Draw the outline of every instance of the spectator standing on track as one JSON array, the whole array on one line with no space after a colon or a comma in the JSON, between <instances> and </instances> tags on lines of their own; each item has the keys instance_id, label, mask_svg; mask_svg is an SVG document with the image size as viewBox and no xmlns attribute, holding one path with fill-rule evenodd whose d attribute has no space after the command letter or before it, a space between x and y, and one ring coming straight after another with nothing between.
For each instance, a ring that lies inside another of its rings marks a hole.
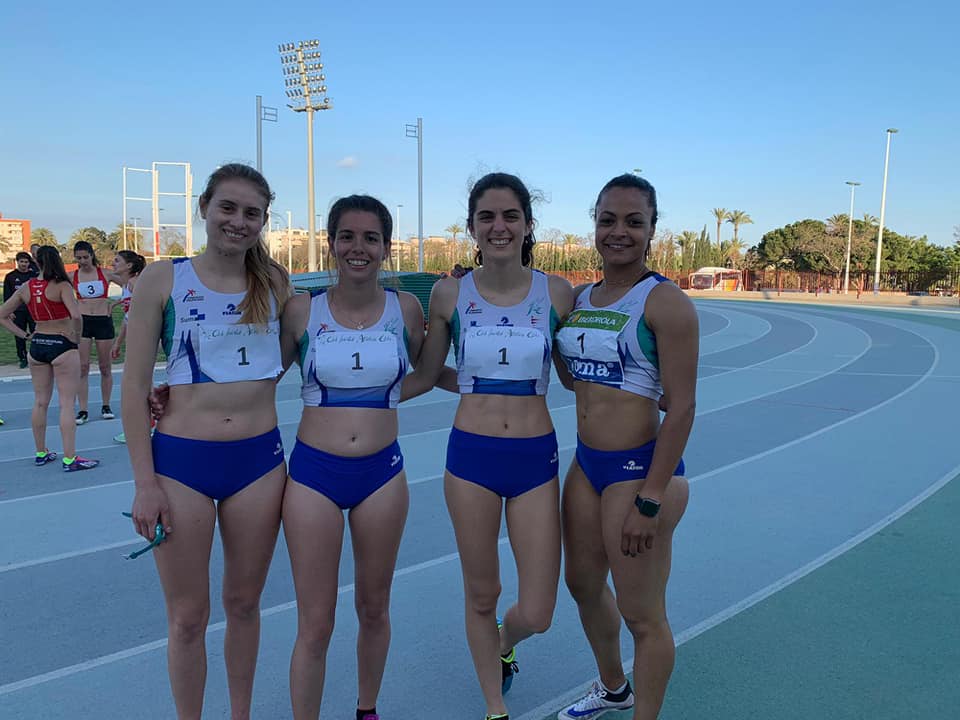
<instances>
[{"instance_id":1,"label":"spectator standing on track","mask_svg":"<svg viewBox=\"0 0 960 720\"><path fill-rule=\"evenodd\" d=\"M295 296L286 306L281 324L285 367L298 357L301 368L304 409L291 459L282 516L297 598L298 632L289 670L294 720L314 720L319 716L330 636L333 630L338 591L338 572L347 510L355 565L355 601L359 627L357 643L358 685L357 720L374 720L391 634L389 608L392 580L409 501L398 431L397 406L406 369L417 361L423 341L423 311L415 295L381 288L377 279L385 258L389 258L393 224L388 208L373 197L356 195L338 199L328 213L329 246L337 271L337 282L332 288Z\"/></svg>"},{"instance_id":2,"label":"spectator standing on track","mask_svg":"<svg viewBox=\"0 0 960 720\"><path fill-rule=\"evenodd\" d=\"M209 563L215 526L219 524L224 560L222 596L226 620L224 647L232 719L249 719L260 634L260 599L277 538L286 472L276 410L276 380L282 371L279 318L292 290L285 270L270 259L262 235L273 194L262 175L247 165L227 164L214 171L198 201L206 228L206 250L197 257L151 263L137 281L128 321L126 362L122 388L123 421L136 487L132 514L135 531L153 542L158 523L168 535L153 551L164 593L168 622L168 672L179 719L200 719L206 676L205 636L210 612ZM168 359L167 373L170 390L164 414L151 441L148 402L158 343L162 338Z\"/></svg>"},{"instance_id":3,"label":"spectator standing on track","mask_svg":"<svg viewBox=\"0 0 960 720\"><path fill-rule=\"evenodd\" d=\"M670 281L647 268L646 259L658 220L655 188L645 180L629 173L610 180L601 191L594 207L596 249L603 259L603 280L576 288L576 305L556 338L562 361L556 365L564 385L577 393L578 448L565 480L562 504L566 583L577 604L583 626L601 675L588 694L557 715L560 720L581 720L633 706L633 720L656 720L674 664L674 640L666 614L665 592L670 570L673 533L687 506L688 492L682 456L694 419L698 348L698 319L691 301ZM624 676L620 652L621 616L634 639L634 689ZM606 583L612 572L615 595ZM658 403L666 412L661 424Z\"/></svg>"},{"instance_id":4,"label":"spectator standing on track","mask_svg":"<svg viewBox=\"0 0 960 720\"><path fill-rule=\"evenodd\" d=\"M3 286L3 301L5 302L11 298L20 287L39 275L39 269L35 270L33 260L29 253L20 251L16 255L16 268L5 275ZM29 334L34 332L36 325L28 310L27 306L23 305L17 308L12 317L15 325ZM28 364L27 355L27 341L17 335L15 339L16 350L20 369L26 368Z\"/></svg>"},{"instance_id":5,"label":"spectator standing on track","mask_svg":"<svg viewBox=\"0 0 960 720\"><path fill-rule=\"evenodd\" d=\"M41 247L38 253L42 277L32 279L22 286L0 308L0 325L24 340L30 340L29 363L35 398L31 420L36 449L35 464L40 467L56 459L56 454L49 451L45 443L47 415L55 381L57 386L60 406L59 421L64 455L61 468L70 472L91 469L99 465L98 461L77 456L75 447L76 427L73 417L73 404L77 394L80 375L80 362L76 342L79 336L80 316L78 305L58 251L52 247ZM16 325L11 316L20 305L26 305L36 324L36 332L32 334Z\"/></svg>"},{"instance_id":6,"label":"spectator standing on track","mask_svg":"<svg viewBox=\"0 0 960 720\"><path fill-rule=\"evenodd\" d=\"M123 288L120 303L123 313L123 317L120 331L113 343L110 355L112 361L118 360L121 354L127 330L127 323L134 287L139 274L144 270L146 263L144 256L130 250L120 250L113 260L113 275ZM125 443L125 434L122 432L113 437L115 442Z\"/></svg>"},{"instance_id":7,"label":"spectator standing on track","mask_svg":"<svg viewBox=\"0 0 960 720\"><path fill-rule=\"evenodd\" d=\"M112 273L103 273L92 245L86 241L79 241L74 246L74 256L79 267L73 272L73 282L81 309L83 326L79 346L81 362L81 380L78 411L75 424L82 425L88 421L89 371L92 346L96 344L102 398L101 418L112 420L115 416L110 406L113 385L111 351L115 334L112 316L112 303L108 296L110 282L118 282Z\"/></svg>"},{"instance_id":8,"label":"spectator standing on track","mask_svg":"<svg viewBox=\"0 0 960 720\"><path fill-rule=\"evenodd\" d=\"M420 365L403 392L405 397L425 391L441 378L440 386L462 394L448 444L444 489L458 547L464 581L466 634L490 720L508 717L503 698L517 669L514 646L533 634L545 632L552 622L560 570L558 447L545 396L549 380L554 329L571 308L574 294L567 280L531 269L534 225L530 192L516 176L494 172L479 179L469 194L467 227L477 244L476 269L460 278L450 277L437 281L431 295L428 332ZM498 540L503 509L519 576L519 598L498 624L496 612L500 588ZM451 383L441 372L452 339L457 357L457 379Z\"/></svg>"}]
</instances>

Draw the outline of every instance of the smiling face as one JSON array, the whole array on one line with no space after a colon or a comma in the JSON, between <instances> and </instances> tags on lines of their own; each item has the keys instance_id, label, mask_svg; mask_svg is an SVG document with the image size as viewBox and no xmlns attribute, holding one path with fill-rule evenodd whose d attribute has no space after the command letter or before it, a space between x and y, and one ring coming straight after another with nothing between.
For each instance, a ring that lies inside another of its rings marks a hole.
<instances>
[{"instance_id":1,"label":"smiling face","mask_svg":"<svg viewBox=\"0 0 960 720\"><path fill-rule=\"evenodd\" d=\"M241 178L227 178L218 183L208 202L201 201L201 216L205 221L208 247L223 254L230 255L242 254L259 242L262 229L265 223L268 200L254 183Z\"/></svg>"},{"instance_id":2,"label":"smiling face","mask_svg":"<svg viewBox=\"0 0 960 720\"><path fill-rule=\"evenodd\" d=\"M532 221L526 218L519 199L513 191L507 188L491 188L483 193L476 201L476 207L468 223L468 228L485 260L508 260L515 257L519 263L521 257L524 238L532 232Z\"/></svg>"},{"instance_id":3,"label":"smiling face","mask_svg":"<svg viewBox=\"0 0 960 720\"><path fill-rule=\"evenodd\" d=\"M376 277L389 250L390 240L384 237L381 220L375 213L362 210L347 210L340 215L333 237L329 241L330 251L337 263L338 270L342 277L347 277L358 280Z\"/></svg>"},{"instance_id":4,"label":"smiling face","mask_svg":"<svg viewBox=\"0 0 960 720\"><path fill-rule=\"evenodd\" d=\"M639 262L643 265L655 228L653 221L654 211L647 193L636 188L626 187L611 187L602 194L596 208L595 245L605 264L625 265Z\"/></svg>"}]
</instances>

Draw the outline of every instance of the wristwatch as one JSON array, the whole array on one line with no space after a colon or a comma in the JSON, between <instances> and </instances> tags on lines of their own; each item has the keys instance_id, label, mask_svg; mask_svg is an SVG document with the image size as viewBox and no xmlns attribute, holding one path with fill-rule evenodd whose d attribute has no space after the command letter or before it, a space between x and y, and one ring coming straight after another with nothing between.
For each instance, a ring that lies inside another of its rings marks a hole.
<instances>
[{"instance_id":1,"label":"wristwatch","mask_svg":"<svg viewBox=\"0 0 960 720\"><path fill-rule=\"evenodd\" d=\"M635 504L640 514L650 518L656 517L660 510L661 504L658 502L649 498L643 498L638 493L635 499Z\"/></svg>"}]
</instances>

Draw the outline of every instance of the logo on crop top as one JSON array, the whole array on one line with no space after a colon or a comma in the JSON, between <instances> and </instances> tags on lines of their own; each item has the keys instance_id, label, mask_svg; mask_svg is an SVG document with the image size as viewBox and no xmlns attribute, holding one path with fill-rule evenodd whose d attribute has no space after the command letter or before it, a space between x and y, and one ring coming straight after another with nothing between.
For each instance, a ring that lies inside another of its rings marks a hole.
<instances>
[{"instance_id":1,"label":"logo on crop top","mask_svg":"<svg viewBox=\"0 0 960 720\"><path fill-rule=\"evenodd\" d=\"M179 318L179 322L183 323L190 322L197 322L201 321L205 319L205 313L200 312L197 308L193 308L189 310L189 314L187 317L183 317Z\"/></svg>"},{"instance_id":2,"label":"logo on crop top","mask_svg":"<svg viewBox=\"0 0 960 720\"><path fill-rule=\"evenodd\" d=\"M644 470L644 466L637 464L633 459L629 459L622 467L623 469L629 471L640 471Z\"/></svg>"},{"instance_id":3,"label":"logo on crop top","mask_svg":"<svg viewBox=\"0 0 960 720\"><path fill-rule=\"evenodd\" d=\"M397 318L392 318L384 323L383 329L384 331L395 335L398 334L398 326L399 322Z\"/></svg>"},{"instance_id":4,"label":"logo on crop top","mask_svg":"<svg viewBox=\"0 0 960 720\"><path fill-rule=\"evenodd\" d=\"M333 332L329 329L329 325L325 323L320 323L318 330L317 335L320 335L329 332Z\"/></svg>"},{"instance_id":5,"label":"logo on crop top","mask_svg":"<svg viewBox=\"0 0 960 720\"><path fill-rule=\"evenodd\" d=\"M196 290L192 289L188 289L182 298L182 302L200 302L204 300L204 296L200 294Z\"/></svg>"},{"instance_id":6,"label":"logo on crop top","mask_svg":"<svg viewBox=\"0 0 960 720\"><path fill-rule=\"evenodd\" d=\"M465 310L465 314L480 314L483 312L482 308L478 307L476 301L469 301L467 309Z\"/></svg>"},{"instance_id":7,"label":"logo on crop top","mask_svg":"<svg viewBox=\"0 0 960 720\"><path fill-rule=\"evenodd\" d=\"M232 303L228 303L225 310L223 311L222 315L226 316L230 316L241 315L242 313L237 309L236 305Z\"/></svg>"},{"instance_id":8,"label":"logo on crop top","mask_svg":"<svg viewBox=\"0 0 960 720\"><path fill-rule=\"evenodd\" d=\"M502 316L500 320L497 324L497 326L504 327L511 327L514 325L507 316Z\"/></svg>"}]
</instances>

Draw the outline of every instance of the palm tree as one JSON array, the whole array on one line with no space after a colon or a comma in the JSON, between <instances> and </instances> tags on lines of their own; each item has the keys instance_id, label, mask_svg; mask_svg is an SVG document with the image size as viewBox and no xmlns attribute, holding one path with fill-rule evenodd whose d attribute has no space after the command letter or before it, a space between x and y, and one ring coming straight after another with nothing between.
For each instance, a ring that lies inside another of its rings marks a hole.
<instances>
[{"instance_id":1,"label":"palm tree","mask_svg":"<svg viewBox=\"0 0 960 720\"><path fill-rule=\"evenodd\" d=\"M879 218L873 216L868 213L864 213L863 222L869 227L878 227L879 223Z\"/></svg>"},{"instance_id":2,"label":"palm tree","mask_svg":"<svg viewBox=\"0 0 960 720\"><path fill-rule=\"evenodd\" d=\"M462 226L457 223L454 223L445 228L445 232L452 234L452 255L455 257L459 249L457 245L457 235L463 233L464 230ZM456 262L456 258L452 257L452 264Z\"/></svg>"},{"instance_id":3,"label":"palm tree","mask_svg":"<svg viewBox=\"0 0 960 720\"><path fill-rule=\"evenodd\" d=\"M753 224L753 220L746 212L738 210L733 210L728 213L727 221L734 225L734 241L738 241L738 234L739 226L745 224Z\"/></svg>"},{"instance_id":4,"label":"palm tree","mask_svg":"<svg viewBox=\"0 0 960 720\"><path fill-rule=\"evenodd\" d=\"M722 223L728 219L729 214L727 210L723 208L714 208L711 213L716 217L717 229L717 237L716 237L719 249L721 241L720 235Z\"/></svg>"},{"instance_id":5,"label":"palm tree","mask_svg":"<svg viewBox=\"0 0 960 720\"><path fill-rule=\"evenodd\" d=\"M849 218L847 214L836 214L827 219L827 229L829 234L837 235L846 234Z\"/></svg>"},{"instance_id":6,"label":"palm tree","mask_svg":"<svg viewBox=\"0 0 960 720\"><path fill-rule=\"evenodd\" d=\"M730 264L729 267L738 268L740 261L740 255L745 246L745 243L736 238L731 240L723 242L721 248L721 257L723 261L722 265L727 266L727 260Z\"/></svg>"}]
</instances>

